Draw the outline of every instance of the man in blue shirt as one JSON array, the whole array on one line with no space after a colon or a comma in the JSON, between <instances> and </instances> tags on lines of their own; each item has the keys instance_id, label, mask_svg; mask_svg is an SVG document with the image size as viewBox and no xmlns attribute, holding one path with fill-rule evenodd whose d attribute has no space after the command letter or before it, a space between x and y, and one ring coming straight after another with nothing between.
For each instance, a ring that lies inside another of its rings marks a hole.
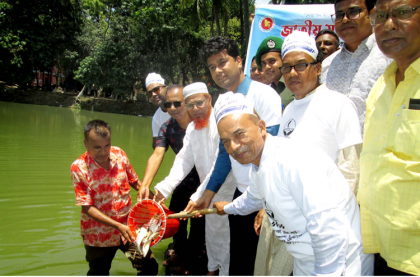
<instances>
[{"instance_id":1,"label":"man in blue shirt","mask_svg":"<svg viewBox=\"0 0 420 277\"><path fill-rule=\"evenodd\" d=\"M241 93L254 104L255 110L266 121L268 131L274 135L277 135L279 128L279 124L282 114L282 110L281 99L274 89L261 83L253 81L248 77L244 75L241 56L240 58L238 46L233 40L225 37L217 36L207 40L200 52L200 58L208 67L215 83L222 88L235 93ZM258 236L255 234L253 226L256 213L246 216L229 216L230 230L231 234L230 253L230 262L229 275L253 275L255 258L258 241ZM223 144L219 145L219 154L212 174L204 192L202 195L194 194L185 211L192 211L196 209L207 208L214 196L220 188L231 169L237 182L237 187L233 198L239 197L245 191L249 184L249 166L243 166L231 158L224 148ZM247 256L242 254L247 252Z\"/></svg>"}]
</instances>

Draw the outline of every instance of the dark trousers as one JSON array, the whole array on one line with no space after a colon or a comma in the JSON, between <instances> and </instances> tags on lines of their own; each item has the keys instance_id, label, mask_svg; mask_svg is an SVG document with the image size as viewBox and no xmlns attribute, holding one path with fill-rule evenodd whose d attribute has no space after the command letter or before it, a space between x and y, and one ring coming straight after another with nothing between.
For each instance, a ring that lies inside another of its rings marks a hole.
<instances>
[{"instance_id":1,"label":"dark trousers","mask_svg":"<svg viewBox=\"0 0 420 277\"><path fill-rule=\"evenodd\" d=\"M139 253L135 244L127 242L125 245L121 242L120 246L110 247L99 247L89 246L85 245L86 253L86 260L89 264L89 270L87 274L89 276L95 275L96 276L109 276L109 271L111 267L112 262L117 250L121 250L125 253L127 252L132 256L129 259L132 263L133 268L137 269L137 275L157 275L158 271L158 265L150 249L147 256L143 258Z\"/></svg>"},{"instance_id":2,"label":"dark trousers","mask_svg":"<svg viewBox=\"0 0 420 277\"><path fill-rule=\"evenodd\" d=\"M374 275L377 276L409 276L412 274L405 273L392 268L388 267L386 260L381 257L380 254L375 254L374 271Z\"/></svg>"},{"instance_id":3,"label":"dark trousers","mask_svg":"<svg viewBox=\"0 0 420 277\"><path fill-rule=\"evenodd\" d=\"M200 255L204 248L205 242L205 218L203 217L199 218L190 219L190 232L188 237L188 230L187 232L188 221L180 220L180 223L178 231L173 237L175 252L184 255ZM191 196L196 190L200 183L195 167L191 172L174 191L171 199L169 209L176 213L180 212L186 208Z\"/></svg>"},{"instance_id":4,"label":"dark trousers","mask_svg":"<svg viewBox=\"0 0 420 277\"><path fill-rule=\"evenodd\" d=\"M230 233L230 258L229 275L245 275L250 276L254 274L254 268L257 249L258 241L259 238L256 234L254 228L254 220L258 212L256 212L246 216L234 215L229 215ZM237 189L236 189L233 200L243 194Z\"/></svg>"}]
</instances>

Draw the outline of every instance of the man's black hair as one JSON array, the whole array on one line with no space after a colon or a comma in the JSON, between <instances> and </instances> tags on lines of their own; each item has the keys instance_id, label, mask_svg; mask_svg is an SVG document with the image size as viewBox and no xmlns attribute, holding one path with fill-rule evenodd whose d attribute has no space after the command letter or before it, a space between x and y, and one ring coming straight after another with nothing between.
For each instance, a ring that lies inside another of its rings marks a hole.
<instances>
[{"instance_id":1,"label":"man's black hair","mask_svg":"<svg viewBox=\"0 0 420 277\"><path fill-rule=\"evenodd\" d=\"M317 38L325 34L329 34L334 36L336 40L336 47L338 48L340 44L340 41L338 36L335 32L328 29L324 29L322 30L316 35L315 40L317 40Z\"/></svg>"},{"instance_id":2,"label":"man's black hair","mask_svg":"<svg viewBox=\"0 0 420 277\"><path fill-rule=\"evenodd\" d=\"M89 121L84 127L84 136L86 140L88 140L89 134L89 132L93 129L95 133L99 135L104 138L111 134L111 129L109 125L105 122L102 120L97 119L95 120Z\"/></svg>"},{"instance_id":3,"label":"man's black hair","mask_svg":"<svg viewBox=\"0 0 420 277\"><path fill-rule=\"evenodd\" d=\"M202 47L199 52L200 59L206 66L207 64L207 59L213 55L217 54L221 52L225 49L227 50L227 54L235 59L239 56L239 49L237 43L233 40L227 37L217 36L215 36L206 41Z\"/></svg>"},{"instance_id":4,"label":"man's black hair","mask_svg":"<svg viewBox=\"0 0 420 277\"><path fill-rule=\"evenodd\" d=\"M370 13L370 12L374 7L376 3L376 0L365 0L365 4L367 8L368 14ZM334 5L335 8L337 4L338 3L346 0L335 0Z\"/></svg>"},{"instance_id":5,"label":"man's black hair","mask_svg":"<svg viewBox=\"0 0 420 277\"><path fill-rule=\"evenodd\" d=\"M252 59L251 63L255 61L254 60L256 59L256 57L255 55Z\"/></svg>"},{"instance_id":6,"label":"man's black hair","mask_svg":"<svg viewBox=\"0 0 420 277\"><path fill-rule=\"evenodd\" d=\"M174 85L170 85L167 89L165 93L165 99L166 97L166 96L168 92L169 91L173 89L183 89L183 86L178 84L172 84Z\"/></svg>"}]
</instances>

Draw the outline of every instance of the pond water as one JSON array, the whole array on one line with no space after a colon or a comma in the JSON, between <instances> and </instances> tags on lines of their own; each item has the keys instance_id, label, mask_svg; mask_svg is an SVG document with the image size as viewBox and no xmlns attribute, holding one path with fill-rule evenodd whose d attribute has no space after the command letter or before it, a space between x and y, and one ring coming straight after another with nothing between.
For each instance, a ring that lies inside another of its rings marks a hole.
<instances>
[{"instance_id":1,"label":"pond water","mask_svg":"<svg viewBox=\"0 0 420 277\"><path fill-rule=\"evenodd\" d=\"M88 267L85 257L85 251L80 233L80 207L75 205L74 189L70 177L70 164L86 150L83 143L83 125L93 119L102 119L110 125L112 130L112 145L121 147L127 154L133 167L141 180L148 160L152 152L151 118L42 106L0 102L0 209L1 213L0 236L0 275L86 275ZM122 252L118 251L111 268L110 275L135 275L136 271ZM173 151L169 150L155 179L154 185L168 174L174 159ZM172 239L166 239L152 249L159 263L159 275L164 274L163 253ZM135 204L136 191L132 190L131 195Z\"/></svg>"}]
</instances>

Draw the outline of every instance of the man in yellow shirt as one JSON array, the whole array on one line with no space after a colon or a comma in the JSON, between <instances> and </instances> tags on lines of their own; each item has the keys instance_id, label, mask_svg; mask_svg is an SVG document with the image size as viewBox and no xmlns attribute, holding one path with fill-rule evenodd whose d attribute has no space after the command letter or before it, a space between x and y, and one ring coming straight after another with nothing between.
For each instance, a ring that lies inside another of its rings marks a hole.
<instances>
[{"instance_id":1,"label":"man in yellow shirt","mask_svg":"<svg viewBox=\"0 0 420 277\"><path fill-rule=\"evenodd\" d=\"M379 48L387 57L395 59L372 88L367 101L364 144L361 156L361 171L358 198L361 209L362 239L365 253L376 253L375 266L375 275L402 275L409 274L420 275L420 0L378 0L375 12L370 16Z\"/></svg>"}]
</instances>

